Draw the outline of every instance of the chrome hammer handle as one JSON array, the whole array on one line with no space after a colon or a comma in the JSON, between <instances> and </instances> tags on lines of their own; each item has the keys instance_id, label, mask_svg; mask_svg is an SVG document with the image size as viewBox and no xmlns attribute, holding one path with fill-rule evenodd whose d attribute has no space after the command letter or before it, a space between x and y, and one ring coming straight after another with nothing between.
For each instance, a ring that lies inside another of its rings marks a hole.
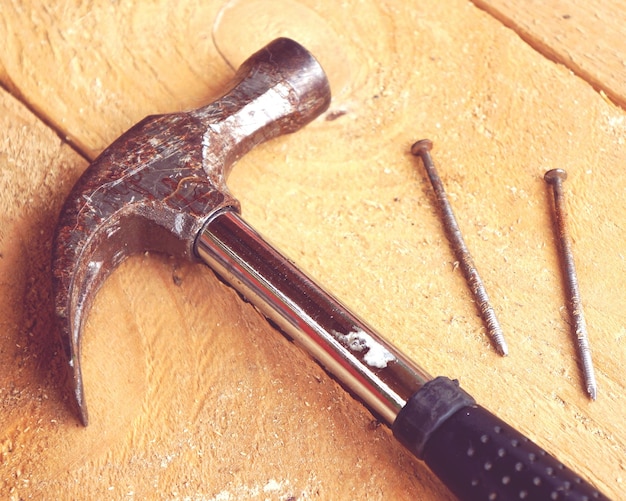
<instances>
[{"instance_id":1,"label":"chrome hammer handle","mask_svg":"<svg viewBox=\"0 0 626 501\"><path fill-rule=\"evenodd\" d=\"M605 498L589 484L523 435L480 406L456 382L444 377L434 379L302 272L289 260L270 245L233 210L223 210L209 220L197 239L195 249L199 257L293 339L366 404L368 408L391 427L396 438L418 458L423 460L459 499L595 500Z\"/></svg>"},{"instance_id":2,"label":"chrome hammer handle","mask_svg":"<svg viewBox=\"0 0 626 501\"><path fill-rule=\"evenodd\" d=\"M271 246L234 211L223 211L209 221L196 242L196 251L205 262L229 283L343 383L373 411L390 425L410 397L429 380L430 376L385 341L369 326L353 314L337 300L317 285L284 256Z\"/></svg>"}]
</instances>

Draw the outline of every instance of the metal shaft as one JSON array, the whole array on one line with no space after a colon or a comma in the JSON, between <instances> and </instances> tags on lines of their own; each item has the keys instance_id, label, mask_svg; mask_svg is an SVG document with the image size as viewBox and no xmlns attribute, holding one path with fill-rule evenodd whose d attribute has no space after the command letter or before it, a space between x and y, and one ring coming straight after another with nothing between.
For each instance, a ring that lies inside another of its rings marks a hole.
<instances>
[{"instance_id":1,"label":"metal shaft","mask_svg":"<svg viewBox=\"0 0 626 501\"><path fill-rule=\"evenodd\" d=\"M508 355L508 348L502 330L483 283L462 235L450 203L448 199L442 182L437 172L429 152L432 147L432 142L427 139L416 142L411 149L412 154L421 158L434 190L438 207L446 234L456 258L466 279L489 335L499 354L503 356Z\"/></svg>"},{"instance_id":2,"label":"metal shaft","mask_svg":"<svg viewBox=\"0 0 626 501\"><path fill-rule=\"evenodd\" d=\"M563 274L576 341L576 348L582 364L583 377L586 391L591 399L595 401L597 394L597 387L591 355L586 323L583 310L577 275L575 267L571 241L568 230L567 213L563 188L563 182L567 177L566 171L562 169L551 169L544 176L545 181L552 186L554 198L554 217L556 225L560 256L562 262Z\"/></svg>"},{"instance_id":3,"label":"metal shaft","mask_svg":"<svg viewBox=\"0 0 626 501\"><path fill-rule=\"evenodd\" d=\"M226 210L210 220L196 241L196 251L202 260L234 287L297 343L307 351L333 375L356 395L377 415L391 425L410 397L432 378L385 340L380 335L314 282L268 243L235 212Z\"/></svg>"}]
</instances>

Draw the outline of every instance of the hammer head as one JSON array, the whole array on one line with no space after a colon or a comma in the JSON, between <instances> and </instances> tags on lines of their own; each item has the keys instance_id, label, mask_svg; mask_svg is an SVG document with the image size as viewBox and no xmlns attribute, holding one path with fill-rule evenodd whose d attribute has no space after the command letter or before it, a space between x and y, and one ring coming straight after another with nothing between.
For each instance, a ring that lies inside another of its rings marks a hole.
<instances>
[{"instance_id":1,"label":"hammer head","mask_svg":"<svg viewBox=\"0 0 626 501\"><path fill-rule=\"evenodd\" d=\"M330 91L325 74L317 62L301 45L283 37L271 43L244 62L222 96L209 105L193 111L147 117L120 137L91 164L73 188L61 212L55 236L52 268L55 304L61 338L68 365L72 389L78 406L81 422L86 425L88 421L80 364L80 341L87 314L98 290L111 272L130 255L147 251L161 252L195 261L194 242L203 225L217 212L227 207L239 211L239 204L228 191L226 179L234 162L256 145L274 137L298 130L326 110L330 102Z\"/></svg>"}]
</instances>

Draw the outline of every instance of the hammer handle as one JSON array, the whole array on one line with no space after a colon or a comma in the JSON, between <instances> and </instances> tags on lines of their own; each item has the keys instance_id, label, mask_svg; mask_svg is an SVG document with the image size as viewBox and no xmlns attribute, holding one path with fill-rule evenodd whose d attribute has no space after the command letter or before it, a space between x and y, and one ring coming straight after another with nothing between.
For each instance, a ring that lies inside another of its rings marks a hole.
<instances>
[{"instance_id":1,"label":"hammer handle","mask_svg":"<svg viewBox=\"0 0 626 501\"><path fill-rule=\"evenodd\" d=\"M587 482L521 433L484 408L476 404L473 398L460 388L458 382L444 377L438 377L423 386L407 403L397 417L392 427L395 437L417 457L423 460L451 491L461 499L472 500L557 500L562 499L584 501L607 499Z\"/></svg>"},{"instance_id":2,"label":"hammer handle","mask_svg":"<svg viewBox=\"0 0 626 501\"><path fill-rule=\"evenodd\" d=\"M269 244L234 211L226 210L210 219L196 241L196 252L200 258L276 324L355 394L376 414L389 424L393 423L397 414L409 398L431 377L387 342L372 328L352 313L335 298L321 288L288 259Z\"/></svg>"},{"instance_id":3,"label":"hammer handle","mask_svg":"<svg viewBox=\"0 0 626 501\"><path fill-rule=\"evenodd\" d=\"M332 296L319 287L289 260L270 245L234 211L224 210L209 220L196 241L196 254L207 264L308 352L371 410L391 427L396 438L414 455L425 462L453 493L461 499L472 500L511 499L554 500L563 499L582 500L606 499L589 484L519 432L480 406L454 381L444 377L432 378Z\"/></svg>"},{"instance_id":4,"label":"hammer handle","mask_svg":"<svg viewBox=\"0 0 626 501\"><path fill-rule=\"evenodd\" d=\"M442 424L431 436L424 451L424 460L429 467L457 497L468 499L504 499L549 500L562 499L584 501L606 499L597 490L543 449L516 430L482 407L474 405L459 410Z\"/></svg>"}]
</instances>

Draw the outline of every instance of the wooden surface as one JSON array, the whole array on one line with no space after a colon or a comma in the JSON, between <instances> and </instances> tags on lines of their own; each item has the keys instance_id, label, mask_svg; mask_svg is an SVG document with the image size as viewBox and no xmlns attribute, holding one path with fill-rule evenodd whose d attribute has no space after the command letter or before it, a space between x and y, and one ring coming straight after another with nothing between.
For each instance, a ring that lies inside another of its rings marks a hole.
<instances>
[{"instance_id":1,"label":"wooden surface","mask_svg":"<svg viewBox=\"0 0 626 501\"><path fill-rule=\"evenodd\" d=\"M141 255L122 265L101 290L84 337L83 364L92 424L83 430L69 409L53 321L49 273L50 242L60 205L89 160L129 126L147 114L195 107L214 97L240 60L277 35L291 35L312 49L329 72L335 97L329 114L298 133L263 145L240 161L229 181L247 220L432 374L454 377L481 402L616 499L623 498L626 462L625 396L626 318L621 298L626 287L626 175L626 112L614 104L625 97L619 87L609 100L556 50L564 42L571 54L584 48L590 61L606 62L606 35L618 62L626 57L610 31L595 27L594 16L580 20L580 33L594 31L594 47L565 39L545 21L563 14L559 2L542 2L532 13L519 7L514 27L525 26L521 37L484 9L459 0L432 1L416 10L406 2L239 1L126 3L66 1L47 8L4 0L0 8L0 127L0 363L0 491L12 499L452 499L443 486L313 362L281 336L208 269L160 256ZM543 172L553 167L566 167L572 235L598 379L598 401L589 402L583 392L567 318ZM511 355L503 359L494 354L443 234L424 173L407 151L414 140L425 137L435 141L434 155L465 236L503 326ZM621 3L597 2L596 20ZM539 24L541 46L524 41ZM624 66L606 70L623 76ZM503 10L495 0L491 12Z\"/></svg>"},{"instance_id":2,"label":"wooden surface","mask_svg":"<svg viewBox=\"0 0 626 501\"><path fill-rule=\"evenodd\" d=\"M563 64L622 107L626 107L626 54L624 50L624 41L626 37L626 0L601 1L592 3L584 0L551 0L546 7L546 2L539 0L476 0L473 2L516 31L522 38L547 57Z\"/></svg>"}]
</instances>

